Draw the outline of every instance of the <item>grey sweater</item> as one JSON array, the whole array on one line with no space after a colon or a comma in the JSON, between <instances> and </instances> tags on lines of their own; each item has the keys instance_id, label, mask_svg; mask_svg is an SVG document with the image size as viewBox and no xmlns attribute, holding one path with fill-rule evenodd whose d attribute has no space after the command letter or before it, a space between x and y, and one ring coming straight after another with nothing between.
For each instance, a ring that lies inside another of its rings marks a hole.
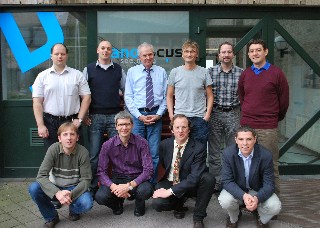
<instances>
[{"instance_id":1,"label":"grey sweater","mask_svg":"<svg viewBox=\"0 0 320 228\"><path fill-rule=\"evenodd\" d=\"M55 195L60 189L57 187L62 187L77 186L72 190L71 195L73 200L78 198L82 194L87 191L92 178L91 169L88 150L84 147L78 144L76 146L74 150L70 155L66 155L63 150L61 144L58 142L50 146L41 165L36 179L40 184L43 191L52 199ZM52 169L52 178L49 179L50 173Z\"/></svg>"}]
</instances>

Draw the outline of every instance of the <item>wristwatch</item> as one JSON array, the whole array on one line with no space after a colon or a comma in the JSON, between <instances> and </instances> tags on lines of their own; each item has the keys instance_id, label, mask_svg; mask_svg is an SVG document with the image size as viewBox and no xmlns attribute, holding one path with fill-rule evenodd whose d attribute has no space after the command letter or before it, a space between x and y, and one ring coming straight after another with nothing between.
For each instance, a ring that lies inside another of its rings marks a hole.
<instances>
[{"instance_id":1,"label":"wristwatch","mask_svg":"<svg viewBox=\"0 0 320 228\"><path fill-rule=\"evenodd\" d=\"M127 183L129 184L129 187L128 187L130 191L133 190L133 185L132 187L131 182Z\"/></svg>"}]
</instances>

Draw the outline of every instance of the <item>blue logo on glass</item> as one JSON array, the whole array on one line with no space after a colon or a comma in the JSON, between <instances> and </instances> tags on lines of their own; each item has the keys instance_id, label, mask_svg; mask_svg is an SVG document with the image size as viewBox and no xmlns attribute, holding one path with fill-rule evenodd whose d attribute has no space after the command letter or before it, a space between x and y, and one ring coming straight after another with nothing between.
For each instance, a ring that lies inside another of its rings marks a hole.
<instances>
[{"instance_id":1,"label":"blue logo on glass","mask_svg":"<svg viewBox=\"0 0 320 228\"><path fill-rule=\"evenodd\" d=\"M53 12L38 12L37 14L40 21L47 36L47 43L41 47L37 49L30 52L19 29L17 24L14 19L13 15L10 13L0 13L0 27L17 62L22 72L23 73L44 62L50 58L50 50L52 46L56 43L64 43L64 37L63 32L58 20Z\"/></svg>"}]
</instances>

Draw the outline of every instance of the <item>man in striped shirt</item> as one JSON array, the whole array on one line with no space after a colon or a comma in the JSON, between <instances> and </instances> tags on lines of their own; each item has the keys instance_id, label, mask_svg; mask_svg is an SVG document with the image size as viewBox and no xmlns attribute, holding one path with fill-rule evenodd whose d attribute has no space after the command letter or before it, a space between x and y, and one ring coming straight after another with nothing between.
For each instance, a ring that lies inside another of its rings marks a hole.
<instances>
[{"instance_id":1,"label":"man in striped shirt","mask_svg":"<svg viewBox=\"0 0 320 228\"><path fill-rule=\"evenodd\" d=\"M72 222L80 219L80 214L84 213L91 209L93 205L93 200L91 195L88 190L90 182L92 177L90 165L89 154L86 148L77 143L79 136L78 128L71 122L66 122L59 127L58 132L58 136L59 142L52 144L49 148L41 165L35 182L32 183L29 187L29 192L33 200L37 205L42 215L46 221L44 227L54 227L59 221L59 216L51 200L56 199L63 205L69 206L69 218ZM50 171L52 171L52 178L49 178Z\"/></svg>"}]
</instances>

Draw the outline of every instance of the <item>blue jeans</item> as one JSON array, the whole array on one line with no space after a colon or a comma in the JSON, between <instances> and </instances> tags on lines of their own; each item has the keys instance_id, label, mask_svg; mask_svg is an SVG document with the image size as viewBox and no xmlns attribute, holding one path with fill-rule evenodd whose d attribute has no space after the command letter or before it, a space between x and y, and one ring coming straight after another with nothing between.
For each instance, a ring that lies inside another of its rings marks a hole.
<instances>
[{"instance_id":1,"label":"blue jeans","mask_svg":"<svg viewBox=\"0 0 320 228\"><path fill-rule=\"evenodd\" d=\"M156 184L157 180L157 169L159 160L159 156L158 152L159 146L161 140L162 124L162 119L160 119L155 123L151 125L146 125L141 121L133 116L134 127L133 130L133 134L135 134L139 135L143 137L147 140L149 145L150 151L152 157L153 163L154 174L151 180L151 183ZM157 110L155 110L151 112L146 112L140 111L141 114L146 116L149 115L156 115Z\"/></svg>"},{"instance_id":2,"label":"blue jeans","mask_svg":"<svg viewBox=\"0 0 320 228\"><path fill-rule=\"evenodd\" d=\"M91 124L88 129L89 142L90 144L89 148L89 152L91 167L92 174L93 178L92 179L90 188L97 188L98 178L96 175L98 163L99 154L101 149L101 147L104 141L104 135L105 131L108 135L108 138L110 138L117 134L117 132L115 128L115 124L114 120L115 114L110 114L106 115L100 114L92 114L94 115L90 115L91 123Z\"/></svg>"},{"instance_id":3,"label":"blue jeans","mask_svg":"<svg viewBox=\"0 0 320 228\"><path fill-rule=\"evenodd\" d=\"M30 184L29 189L29 193L34 202L36 203L41 213L45 220L49 222L53 220L58 214L51 201L50 197L45 194L40 185L38 182L34 182ZM76 199L75 198L69 206L69 212L72 214L80 214L84 213L88 211L92 208L93 204L93 200L91 194L88 192L86 192ZM61 188L59 189L64 190L70 190L70 191L76 187L77 186L69 186L71 187Z\"/></svg>"},{"instance_id":4,"label":"blue jeans","mask_svg":"<svg viewBox=\"0 0 320 228\"><path fill-rule=\"evenodd\" d=\"M200 117L188 117L192 124L192 128L190 133L190 137L194 139L199 141L204 144L207 145L208 138L209 132L209 123L202 118Z\"/></svg>"}]
</instances>

